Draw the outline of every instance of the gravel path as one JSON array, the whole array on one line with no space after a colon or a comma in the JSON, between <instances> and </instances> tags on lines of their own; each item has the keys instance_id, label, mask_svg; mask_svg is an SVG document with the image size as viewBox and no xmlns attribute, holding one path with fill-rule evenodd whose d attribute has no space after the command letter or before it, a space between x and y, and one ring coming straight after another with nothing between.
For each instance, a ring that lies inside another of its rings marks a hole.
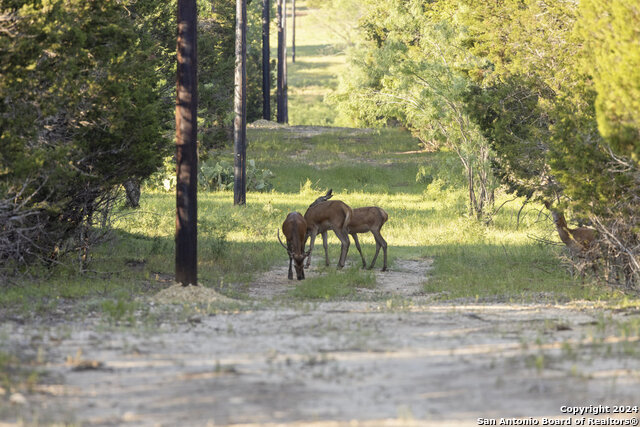
<instances>
[{"instance_id":1,"label":"gravel path","mask_svg":"<svg viewBox=\"0 0 640 427\"><path fill-rule=\"evenodd\" d=\"M623 325L638 320L638 313L607 312L587 304L560 305L470 304L437 304L419 291L430 267L430 260L398 260L393 272L379 273L376 300L311 303L275 303L283 288L291 287L283 267L267 273L253 284L250 293L254 300L265 301L253 309L187 316L181 320L151 327L112 327L99 318L49 325L23 325L10 321L0 327L2 342L15 351L39 352L46 361L47 381L24 396L25 402L12 404L0 395L0 426L13 425L22 419L35 420L35 424L72 423L76 425L187 426L230 425L303 426L478 426L477 418L526 417L563 417L561 406L640 404L640 363L637 336L625 336Z\"/></svg>"}]
</instances>

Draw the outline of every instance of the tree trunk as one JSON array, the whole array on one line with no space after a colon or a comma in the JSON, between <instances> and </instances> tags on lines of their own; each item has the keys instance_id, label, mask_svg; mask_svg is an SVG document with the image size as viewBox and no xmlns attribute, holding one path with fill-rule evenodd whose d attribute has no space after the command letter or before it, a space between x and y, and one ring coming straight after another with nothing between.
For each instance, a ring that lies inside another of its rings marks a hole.
<instances>
[{"instance_id":1,"label":"tree trunk","mask_svg":"<svg viewBox=\"0 0 640 427\"><path fill-rule=\"evenodd\" d=\"M234 205L244 205L246 202L246 85L246 21L247 17L246 8L246 0L236 0L236 32L235 55L235 76L234 109L235 114L234 123Z\"/></svg>"},{"instance_id":2,"label":"tree trunk","mask_svg":"<svg viewBox=\"0 0 640 427\"><path fill-rule=\"evenodd\" d=\"M296 0L292 0L292 63L295 63L296 55L296 4Z\"/></svg>"},{"instance_id":3,"label":"tree trunk","mask_svg":"<svg viewBox=\"0 0 640 427\"><path fill-rule=\"evenodd\" d=\"M474 183L473 168L470 164L467 168L468 179L469 195L469 215L472 216L476 213L476 195L475 197Z\"/></svg>"},{"instance_id":4,"label":"tree trunk","mask_svg":"<svg viewBox=\"0 0 640 427\"><path fill-rule=\"evenodd\" d=\"M263 80L262 84L263 96L263 119L267 120L271 120L270 97L271 84L270 65L270 50L269 35L270 13L270 0L263 0L262 23L262 74Z\"/></svg>"},{"instance_id":5,"label":"tree trunk","mask_svg":"<svg viewBox=\"0 0 640 427\"><path fill-rule=\"evenodd\" d=\"M283 29L283 39L284 43L283 50L283 93L284 123L288 123L288 82L287 59L287 32L286 28L287 6L287 0L283 0L283 9L282 13L283 23L282 25Z\"/></svg>"},{"instance_id":6,"label":"tree trunk","mask_svg":"<svg viewBox=\"0 0 640 427\"><path fill-rule=\"evenodd\" d=\"M139 201L141 192L140 187L140 182L136 179L132 178L124 182L123 186L125 190L126 198L126 206L132 208L139 208Z\"/></svg>"},{"instance_id":7,"label":"tree trunk","mask_svg":"<svg viewBox=\"0 0 640 427\"><path fill-rule=\"evenodd\" d=\"M177 75L176 126L176 145L177 175L176 198L176 281L185 285L197 285L197 11L196 0L178 0Z\"/></svg>"},{"instance_id":8,"label":"tree trunk","mask_svg":"<svg viewBox=\"0 0 640 427\"><path fill-rule=\"evenodd\" d=\"M286 51L283 23L283 0L277 0L276 15L278 36L277 57L277 89L276 93L277 115L277 123L285 123L284 90L285 84L284 77L285 73Z\"/></svg>"}]
</instances>

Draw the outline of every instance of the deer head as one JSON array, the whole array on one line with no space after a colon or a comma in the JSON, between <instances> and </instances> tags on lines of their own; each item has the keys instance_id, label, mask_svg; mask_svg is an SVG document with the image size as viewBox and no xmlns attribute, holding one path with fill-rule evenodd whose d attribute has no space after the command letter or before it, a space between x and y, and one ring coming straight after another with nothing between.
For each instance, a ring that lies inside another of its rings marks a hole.
<instances>
[{"instance_id":1,"label":"deer head","mask_svg":"<svg viewBox=\"0 0 640 427\"><path fill-rule=\"evenodd\" d=\"M282 229L287 241L287 246L282 242L278 230L277 235L279 242L287 252L289 259L289 266L288 277L291 281L293 279L292 266L295 267L297 279L301 280L305 278L304 271L304 260L309 256L310 251L304 253L304 248L306 236L307 223L303 216L297 212L293 212L288 215L283 224Z\"/></svg>"}]
</instances>

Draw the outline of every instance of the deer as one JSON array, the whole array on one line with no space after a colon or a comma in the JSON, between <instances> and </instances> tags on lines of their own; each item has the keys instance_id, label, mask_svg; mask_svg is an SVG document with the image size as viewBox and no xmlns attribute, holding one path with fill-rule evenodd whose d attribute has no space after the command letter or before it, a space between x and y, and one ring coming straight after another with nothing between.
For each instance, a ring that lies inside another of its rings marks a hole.
<instances>
[{"instance_id":1,"label":"deer","mask_svg":"<svg viewBox=\"0 0 640 427\"><path fill-rule=\"evenodd\" d=\"M315 239L319 232L322 236L325 253L325 262L328 267L329 264L327 237L327 230L332 229L341 243L341 254L338 263L338 268L343 268L345 264L348 250L350 243L348 235L348 227L352 214L351 208L343 202L338 200L329 200L332 196L332 190L330 189L325 196L321 196L312 203L305 213L304 217L307 222L307 235L310 239L309 253L306 263L306 267L310 267L311 254L314 247Z\"/></svg>"},{"instance_id":2,"label":"deer","mask_svg":"<svg viewBox=\"0 0 640 427\"><path fill-rule=\"evenodd\" d=\"M357 237L357 233L363 233L370 232L373 234L376 244L376 251L369 269L373 268L377 259L380 249L383 248L383 266L382 271L387 271L387 243L381 235L380 230L388 219L388 214L381 208L375 206L356 208L352 210L352 215L348 227L349 234L353 237L356 247L362 257L363 268L366 268L366 262L364 257Z\"/></svg>"},{"instance_id":3,"label":"deer","mask_svg":"<svg viewBox=\"0 0 640 427\"><path fill-rule=\"evenodd\" d=\"M589 248L596 237L597 233L595 229L588 227L580 227L573 229L569 228L563 213L552 207L550 202L544 200L545 207L551 212L554 223L559 236L562 242L567 246L570 251L576 255L584 254Z\"/></svg>"},{"instance_id":4,"label":"deer","mask_svg":"<svg viewBox=\"0 0 640 427\"><path fill-rule=\"evenodd\" d=\"M286 247L280 238L279 229L277 234L279 242L285 249L289 256L288 280L293 280L292 263L296 271L297 280L301 280L305 279L303 263L306 257L310 256L310 250L304 253L304 248L306 240L307 227L307 223L304 217L299 212L290 212L287 216L282 226L282 230L287 242Z\"/></svg>"}]
</instances>

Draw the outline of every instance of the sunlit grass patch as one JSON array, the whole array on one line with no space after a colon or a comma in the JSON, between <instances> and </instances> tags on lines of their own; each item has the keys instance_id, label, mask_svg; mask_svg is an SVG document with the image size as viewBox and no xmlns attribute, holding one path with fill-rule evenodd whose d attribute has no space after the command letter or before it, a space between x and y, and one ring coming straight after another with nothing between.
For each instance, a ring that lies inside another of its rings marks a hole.
<instances>
[{"instance_id":1,"label":"sunlit grass patch","mask_svg":"<svg viewBox=\"0 0 640 427\"><path fill-rule=\"evenodd\" d=\"M488 225L468 217L464 170L455 154L446 151L435 153L421 151L420 142L404 129L316 129L276 126L272 129L249 128L247 157L274 173L272 192L248 192L246 206L234 206L232 191L198 192L198 281L229 296L247 299L247 287L260 275L287 259L275 235L289 211L305 212L309 204L328 189L352 207L381 206L390 216L381 233L389 244L389 265L392 270L397 259L428 258L435 260L425 290L447 299L497 297L511 299L559 299L576 298L621 300L619 295L589 284L589 278L573 277L556 257L563 248L539 243L536 238L557 240L550 220L540 206L530 204L521 210L522 199L505 204ZM76 254L67 255L59 266L32 266L22 279L14 279L0 294L0 309L42 314L85 300L115 301L92 306L113 318L127 317L131 310L124 302L141 295L151 295L173 283L175 263L175 193L159 190L143 192L140 209L117 209L110 241L91 249L89 270L80 275ZM336 76L344 63L344 55L330 45L340 41L318 22L312 22L307 14L298 23L297 64L290 64L289 122L294 125L332 125L339 119L334 108L321 100L337 84ZM333 268L323 271L320 277L299 282L292 296L302 299L330 299L354 297L356 288L376 283L371 273L357 269L336 272ZM370 232L360 237L368 261L376 247ZM339 240L329 232L329 249L334 265L339 251ZM209 155L232 162L231 147ZM360 257L352 243L348 259L360 266ZM496 207L511 198L498 191ZM624 306L638 306L638 299L630 298Z\"/></svg>"},{"instance_id":2,"label":"sunlit grass patch","mask_svg":"<svg viewBox=\"0 0 640 427\"><path fill-rule=\"evenodd\" d=\"M435 260L424 290L445 299L468 298L495 298L521 300L612 299L612 293L589 284L589 280L571 276L556 256L562 248L539 243L534 237L555 239L552 225L538 206L528 205L520 213L521 201L508 202L488 225L467 216L467 192L458 177L459 169L446 167L456 155L449 153L393 154L418 145L409 135L398 130L365 133L343 128L300 139L292 129L253 129L249 153L261 167L267 167L275 173L272 192L248 192L246 206L234 206L232 191L199 192L198 274L200 283L231 297L247 298L249 284L274 266L287 262L275 235L287 214L293 211L304 213L310 203L331 187L335 198L355 207L380 206L388 212L389 219L381 231L388 243L389 266L392 270L398 259L429 258ZM93 304L93 308L113 317L122 317L117 302L130 300L140 295L151 295L172 284L174 270L175 194L159 190L143 193L139 210L122 209L117 212L112 239L91 251L90 271L80 275L73 261L51 270L34 270L34 281L6 289L0 296L0 306L16 308L24 312L47 312L74 301L97 299L116 301L116 305ZM357 287L372 283L370 273L359 269L336 272L332 266L316 278L299 283L292 296L301 299L354 298ZM369 261L376 247L371 233L359 235L366 256ZM340 251L339 240L329 231L329 252L334 266ZM360 257L352 242L348 256L349 262L360 265ZM421 166L433 179L428 183L415 180ZM497 205L510 198L498 192Z\"/></svg>"},{"instance_id":3,"label":"sunlit grass patch","mask_svg":"<svg viewBox=\"0 0 640 427\"><path fill-rule=\"evenodd\" d=\"M358 288L364 288L371 289L375 287L376 280L374 275L371 271L363 270L358 267L353 267L342 270L327 269L327 272L323 272L322 276L317 277L298 282L296 286L290 293L293 297L301 299L320 300L329 300L342 299L355 296L356 292Z\"/></svg>"}]
</instances>

